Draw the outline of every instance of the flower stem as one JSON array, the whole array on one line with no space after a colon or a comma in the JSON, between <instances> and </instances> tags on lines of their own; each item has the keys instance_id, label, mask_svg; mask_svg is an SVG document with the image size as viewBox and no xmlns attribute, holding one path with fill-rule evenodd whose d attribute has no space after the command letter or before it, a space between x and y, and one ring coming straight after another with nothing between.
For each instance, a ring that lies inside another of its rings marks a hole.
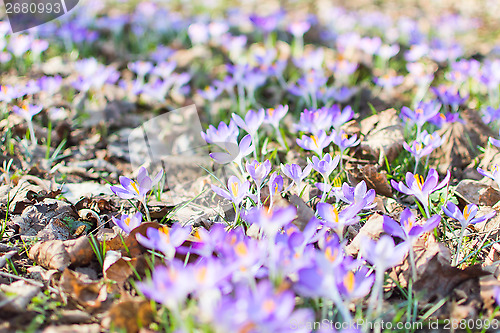
<instances>
[{"instance_id":1,"label":"flower stem","mask_svg":"<svg viewBox=\"0 0 500 333\"><path fill-rule=\"evenodd\" d=\"M150 222L151 222L151 218L150 214L146 201L143 201L142 204L145 210L146 216L147 221Z\"/></svg>"},{"instance_id":2,"label":"flower stem","mask_svg":"<svg viewBox=\"0 0 500 333\"><path fill-rule=\"evenodd\" d=\"M27 123L29 129L31 142L32 142L32 146L35 147L37 145L37 141L35 135L35 133L32 121L30 119Z\"/></svg>"},{"instance_id":3,"label":"flower stem","mask_svg":"<svg viewBox=\"0 0 500 333\"><path fill-rule=\"evenodd\" d=\"M409 254L409 260L411 265L412 271L412 279L414 283L417 279L417 271L416 267L414 250L410 240L411 249L410 247Z\"/></svg>"},{"instance_id":4,"label":"flower stem","mask_svg":"<svg viewBox=\"0 0 500 333\"><path fill-rule=\"evenodd\" d=\"M280 130L279 131L279 127L276 127L277 137L278 141L283 148L286 149L286 147L284 139Z\"/></svg>"},{"instance_id":5,"label":"flower stem","mask_svg":"<svg viewBox=\"0 0 500 333\"><path fill-rule=\"evenodd\" d=\"M328 179L325 175L323 176L324 180L324 186L322 196L320 200L320 202L324 202L326 200L327 196L327 193L330 191L327 191L328 181Z\"/></svg>"},{"instance_id":6,"label":"flower stem","mask_svg":"<svg viewBox=\"0 0 500 333\"><path fill-rule=\"evenodd\" d=\"M462 242L465 230L464 226L463 228L462 226L458 242L457 250L455 256L453 260L452 266L457 266L458 262L458 260L461 250L462 246Z\"/></svg>"},{"instance_id":7,"label":"flower stem","mask_svg":"<svg viewBox=\"0 0 500 333\"><path fill-rule=\"evenodd\" d=\"M380 269L376 269L376 274L375 281L369 301L367 318L370 320L374 319L373 317L379 315L382 305L383 297L383 287L385 271Z\"/></svg>"}]
</instances>

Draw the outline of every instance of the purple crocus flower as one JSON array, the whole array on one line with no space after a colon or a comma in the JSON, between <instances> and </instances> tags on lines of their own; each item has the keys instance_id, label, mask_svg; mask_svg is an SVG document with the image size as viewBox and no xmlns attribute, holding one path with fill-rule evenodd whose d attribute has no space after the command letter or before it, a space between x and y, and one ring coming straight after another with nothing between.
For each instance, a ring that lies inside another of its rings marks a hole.
<instances>
[{"instance_id":1,"label":"purple crocus flower","mask_svg":"<svg viewBox=\"0 0 500 333\"><path fill-rule=\"evenodd\" d=\"M255 24L255 26L261 29L265 32L268 33L276 30L277 27L279 23L283 16L282 12L279 11L275 13L267 16L262 16L255 14L253 14L249 16L250 21Z\"/></svg>"},{"instance_id":2,"label":"purple crocus flower","mask_svg":"<svg viewBox=\"0 0 500 333\"><path fill-rule=\"evenodd\" d=\"M184 263L178 260L173 260L167 267L163 266L156 266L152 273L152 277L150 281L137 283L138 290L143 293L146 297L166 306L170 309L177 311L180 305L186 301L188 296L193 290L196 284L192 283L192 279L191 272L185 269Z\"/></svg>"},{"instance_id":3,"label":"purple crocus flower","mask_svg":"<svg viewBox=\"0 0 500 333\"><path fill-rule=\"evenodd\" d=\"M414 111L407 107L403 107L401 110L402 115L409 120L417 125L417 129L419 134L423 125L438 114L442 104L438 104L431 102L421 102Z\"/></svg>"},{"instance_id":4,"label":"purple crocus flower","mask_svg":"<svg viewBox=\"0 0 500 333\"><path fill-rule=\"evenodd\" d=\"M257 160L253 160L251 163L247 162L246 167L247 172L248 172L257 185L259 189L263 181L267 176L269 173L271 169L271 163L268 159L262 163L258 162Z\"/></svg>"},{"instance_id":5,"label":"purple crocus flower","mask_svg":"<svg viewBox=\"0 0 500 333\"><path fill-rule=\"evenodd\" d=\"M408 195L412 195L416 197L424 207L427 216L430 217L429 206L429 195L434 192L446 186L451 177L449 169L445 178L439 183L439 175L435 169L430 169L425 181L422 176L417 174L413 174L409 172L406 173L406 186L401 180L398 184L395 180L391 180L391 184L394 188L400 192Z\"/></svg>"},{"instance_id":6,"label":"purple crocus flower","mask_svg":"<svg viewBox=\"0 0 500 333\"><path fill-rule=\"evenodd\" d=\"M387 74L380 77L374 77L373 81L376 85L383 87L385 89L390 90L396 86L401 85L404 81L404 76L398 75L400 76Z\"/></svg>"},{"instance_id":7,"label":"purple crocus flower","mask_svg":"<svg viewBox=\"0 0 500 333\"><path fill-rule=\"evenodd\" d=\"M244 130L254 138L259 128L262 124L264 120L265 114L264 108L258 111L250 110L246 113L244 121L239 115L232 113L232 118L237 125Z\"/></svg>"},{"instance_id":8,"label":"purple crocus flower","mask_svg":"<svg viewBox=\"0 0 500 333\"><path fill-rule=\"evenodd\" d=\"M343 267L338 271L337 275L339 275L337 286L341 295L342 295L344 299L349 300L359 299L365 297L369 293L375 279L374 274L368 274L368 268L363 266L359 270L355 271L351 270L347 270Z\"/></svg>"},{"instance_id":9,"label":"purple crocus flower","mask_svg":"<svg viewBox=\"0 0 500 333\"><path fill-rule=\"evenodd\" d=\"M33 105L29 104L25 104L21 107L19 107L15 105L13 107L13 111L18 115L22 117L27 121L29 122L32 120L33 116L37 114L42 110L42 106Z\"/></svg>"},{"instance_id":10,"label":"purple crocus flower","mask_svg":"<svg viewBox=\"0 0 500 333\"><path fill-rule=\"evenodd\" d=\"M335 130L339 131L342 126L349 121L354 118L354 112L351 107L351 106L348 105L341 110L340 106L336 104L334 104L329 110L329 111L332 115L332 124Z\"/></svg>"},{"instance_id":11,"label":"purple crocus flower","mask_svg":"<svg viewBox=\"0 0 500 333\"><path fill-rule=\"evenodd\" d=\"M492 172L489 172L483 169L478 167L477 170L480 174L484 176L494 180L500 188L500 174L499 167L498 165L494 165L494 166L491 171Z\"/></svg>"},{"instance_id":12,"label":"purple crocus flower","mask_svg":"<svg viewBox=\"0 0 500 333\"><path fill-rule=\"evenodd\" d=\"M393 57L399 53L400 49L399 45L395 44L391 45L383 45L377 50L376 54L381 58L385 60L387 60Z\"/></svg>"},{"instance_id":13,"label":"purple crocus flower","mask_svg":"<svg viewBox=\"0 0 500 333\"><path fill-rule=\"evenodd\" d=\"M128 64L128 69L135 73L139 78L144 79L145 76L149 73L150 73L154 66L151 62L141 61L137 61Z\"/></svg>"},{"instance_id":14,"label":"purple crocus flower","mask_svg":"<svg viewBox=\"0 0 500 333\"><path fill-rule=\"evenodd\" d=\"M257 199L259 207L261 204L260 195L260 191L262 183L269 173L271 169L271 162L268 160L260 164L257 160L254 160L250 163L247 162L246 167L247 172L248 172L256 184L257 186Z\"/></svg>"},{"instance_id":15,"label":"purple crocus flower","mask_svg":"<svg viewBox=\"0 0 500 333\"><path fill-rule=\"evenodd\" d=\"M330 144L332 140L331 136L326 135L325 130L320 130L317 135L308 136L304 134L301 139L296 139L297 144L304 149L314 151L319 157L323 157L323 149Z\"/></svg>"},{"instance_id":16,"label":"purple crocus flower","mask_svg":"<svg viewBox=\"0 0 500 333\"><path fill-rule=\"evenodd\" d=\"M440 101L445 105L449 105L454 111L458 110L459 106L466 102L469 96L461 96L459 91L451 87L444 86L443 84L438 87L431 87L431 89Z\"/></svg>"},{"instance_id":17,"label":"purple crocus flower","mask_svg":"<svg viewBox=\"0 0 500 333\"><path fill-rule=\"evenodd\" d=\"M496 215L496 210L490 213L483 216L477 218L475 217L478 211L478 207L474 204L468 204L464 209L463 214L455 204L451 202L447 202L446 206L442 208L446 215L454 219L459 221L461 225L461 231L459 236L457 250L455 256L453 260L453 265L456 266L458 262L459 256L461 250L464 233L468 225L482 222L486 221L490 219Z\"/></svg>"},{"instance_id":18,"label":"purple crocus flower","mask_svg":"<svg viewBox=\"0 0 500 333\"><path fill-rule=\"evenodd\" d=\"M202 90L198 90L198 94L199 93L201 97L210 102L214 102L217 98L222 92L222 88L221 87L213 86L207 86Z\"/></svg>"},{"instance_id":19,"label":"purple crocus flower","mask_svg":"<svg viewBox=\"0 0 500 333\"><path fill-rule=\"evenodd\" d=\"M39 87L39 90L44 92L50 95L52 95L57 92L60 88L62 84L62 77L58 76L53 77L47 76L43 76L36 82L38 87Z\"/></svg>"},{"instance_id":20,"label":"purple crocus flower","mask_svg":"<svg viewBox=\"0 0 500 333\"><path fill-rule=\"evenodd\" d=\"M301 167L297 164L289 164L283 165L282 163L281 167L282 173L291 179L292 179L292 184L290 184L286 190L287 192L295 183L297 186L300 194L301 188L301 184L304 178L306 178L310 173L312 169L312 165L308 164L302 171Z\"/></svg>"},{"instance_id":21,"label":"purple crocus flower","mask_svg":"<svg viewBox=\"0 0 500 333\"><path fill-rule=\"evenodd\" d=\"M216 128L212 125L210 125L206 132L207 133L201 132L202 137L207 143L211 144L224 145L224 143L236 143L239 132L237 125L232 121L230 121L229 125L225 124L224 122L220 122L218 127Z\"/></svg>"},{"instance_id":22,"label":"purple crocus flower","mask_svg":"<svg viewBox=\"0 0 500 333\"><path fill-rule=\"evenodd\" d=\"M275 108L269 108L267 109L265 114L264 123L269 124L275 128L277 131L279 128L279 123L284 116L288 113L288 105L282 106L284 105L280 105Z\"/></svg>"},{"instance_id":23,"label":"purple crocus flower","mask_svg":"<svg viewBox=\"0 0 500 333\"><path fill-rule=\"evenodd\" d=\"M311 25L308 21L297 21L291 23L288 28L289 32L296 38L302 38L303 35L310 29Z\"/></svg>"},{"instance_id":24,"label":"purple crocus flower","mask_svg":"<svg viewBox=\"0 0 500 333\"><path fill-rule=\"evenodd\" d=\"M442 207L446 215L460 222L462 228L466 228L468 225L483 222L492 218L496 214L496 210L490 213L477 218L475 217L478 211L478 207L474 204L469 204L465 207L462 213L455 204L448 200L447 205Z\"/></svg>"},{"instance_id":25,"label":"purple crocus flower","mask_svg":"<svg viewBox=\"0 0 500 333\"><path fill-rule=\"evenodd\" d=\"M111 190L122 199L136 199L145 205L146 198L146 194L159 182L163 175L163 170L160 170L157 174L153 179L150 178L147 169L142 166L139 170L136 182L129 178L124 176L120 176L119 179L121 186L110 186Z\"/></svg>"},{"instance_id":26,"label":"purple crocus flower","mask_svg":"<svg viewBox=\"0 0 500 333\"><path fill-rule=\"evenodd\" d=\"M340 156L336 156L332 159L331 155L329 154L325 154L325 156L321 159L320 160L317 156L313 156L311 164L313 168L325 178L328 178L333 171L338 165L340 158Z\"/></svg>"},{"instance_id":27,"label":"purple crocus flower","mask_svg":"<svg viewBox=\"0 0 500 333\"><path fill-rule=\"evenodd\" d=\"M159 229L153 228L151 227L146 230L146 237L138 233L136 236L137 241L143 246L149 249L162 252L168 260L172 260L176 254L177 248L184 243L190 234L190 228L180 226L179 224L174 224L171 228L164 226Z\"/></svg>"},{"instance_id":28,"label":"purple crocus flower","mask_svg":"<svg viewBox=\"0 0 500 333\"><path fill-rule=\"evenodd\" d=\"M342 130L338 131L334 131L333 136L332 134L333 140L332 138L333 143L337 145L342 153L348 148L354 147L360 143L360 140L357 139L357 135L355 134L353 135L349 138L347 134Z\"/></svg>"},{"instance_id":29,"label":"purple crocus flower","mask_svg":"<svg viewBox=\"0 0 500 333\"><path fill-rule=\"evenodd\" d=\"M37 144L37 141L35 135L35 131L33 125L32 119L34 115L38 114L42 109L42 107L29 104L25 104L20 108L14 104L13 108L13 111L18 115L22 117L26 120L30 134L32 145L34 148Z\"/></svg>"},{"instance_id":30,"label":"purple crocus flower","mask_svg":"<svg viewBox=\"0 0 500 333\"><path fill-rule=\"evenodd\" d=\"M383 287L385 276L385 271L402 263L410 248L410 244L407 242L403 242L396 246L391 236L383 235L376 241L366 237L361 243L360 255L374 266L376 271L375 282L369 302L369 317L374 309L377 316L380 312L383 298Z\"/></svg>"},{"instance_id":31,"label":"purple crocus flower","mask_svg":"<svg viewBox=\"0 0 500 333\"><path fill-rule=\"evenodd\" d=\"M417 141L413 141L410 147L405 141L403 144L404 149L411 153L415 158L415 174L418 167L419 162L421 158L430 154L434 149L434 147L429 145L428 146L424 146L422 142Z\"/></svg>"},{"instance_id":32,"label":"purple crocus flower","mask_svg":"<svg viewBox=\"0 0 500 333\"><path fill-rule=\"evenodd\" d=\"M383 228L385 232L392 235L400 238L404 240L408 240L412 241L417 238L424 233L430 231L434 229L439 225L441 217L438 215L434 215L430 218L426 220L423 224L416 224L416 216L412 213L410 209L406 208L401 214L400 218L400 222L397 222L388 216L384 216Z\"/></svg>"},{"instance_id":33,"label":"purple crocus flower","mask_svg":"<svg viewBox=\"0 0 500 333\"><path fill-rule=\"evenodd\" d=\"M310 133L314 135L318 135L319 131L323 130L324 131L329 130L332 126L333 116L329 109L325 108L319 108L321 109L311 110L306 109L301 113L299 123L294 126L297 131L302 131Z\"/></svg>"},{"instance_id":34,"label":"purple crocus flower","mask_svg":"<svg viewBox=\"0 0 500 333\"><path fill-rule=\"evenodd\" d=\"M211 185L212 190L217 194L233 202L237 207L242 202L245 197L249 196L250 181L241 182L238 178L234 176L230 176L228 180L227 187L228 190L218 187L214 185Z\"/></svg>"},{"instance_id":35,"label":"purple crocus flower","mask_svg":"<svg viewBox=\"0 0 500 333\"><path fill-rule=\"evenodd\" d=\"M307 323L313 321L314 315L310 309L295 309L295 295L291 290L286 290L279 292L274 290L272 283L268 280L261 280L254 289L243 285L236 289L234 298L230 295L224 296L216 310L217 315L214 319L215 331L222 332L276 332L281 333L290 332L305 333L310 331L306 325L297 325L297 323ZM231 309L234 311L227 311Z\"/></svg>"},{"instance_id":36,"label":"purple crocus flower","mask_svg":"<svg viewBox=\"0 0 500 333\"><path fill-rule=\"evenodd\" d=\"M354 187L352 187L345 183L342 186L342 190L339 194L339 199L351 205L360 205L361 209L372 209L377 205L373 202L376 195L375 189L371 189L367 190L366 182L363 180Z\"/></svg>"},{"instance_id":37,"label":"purple crocus flower","mask_svg":"<svg viewBox=\"0 0 500 333\"><path fill-rule=\"evenodd\" d=\"M341 239L343 238L343 230L345 226L352 225L358 223L360 218L357 215L362 207L359 203L348 207L344 209L339 213L336 207L327 203L321 202L317 204L318 215L323 219L322 223L328 227L334 230Z\"/></svg>"},{"instance_id":38,"label":"purple crocus flower","mask_svg":"<svg viewBox=\"0 0 500 333\"><path fill-rule=\"evenodd\" d=\"M168 80L171 76L177 65L177 63L173 61L168 62L163 61L159 63L152 69L151 74L155 75L163 79L164 80Z\"/></svg>"},{"instance_id":39,"label":"purple crocus flower","mask_svg":"<svg viewBox=\"0 0 500 333\"><path fill-rule=\"evenodd\" d=\"M293 206L289 206L285 208L279 208L268 211L267 209L258 207L254 207L249 210L244 214L243 218L247 221L251 223L257 224L270 239L274 240L278 232L286 225L292 222L292 221L296 216L296 208Z\"/></svg>"},{"instance_id":40,"label":"purple crocus flower","mask_svg":"<svg viewBox=\"0 0 500 333\"><path fill-rule=\"evenodd\" d=\"M129 215L123 214L120 219L116 219L115 217L112 217L113 222L121 229L126 233L128 234L142 223L142 215L139 211L137 213L133 215Z\"/></svg>"},{"instance_id":41,"label":"purple crocus flower","mask_svg":"<svg viewBox=\"0 0 500 333\"><path fill-rule=\"evenodd\" d=\"M282 176L277 174L278 173L273 173L270 178L268 183L269 189L269 198L270 196L269 210L271 210L273 205L273 197L279 193L283 190L283 178Z\"/></svg>"},{"instance_id":42,"label":"purple crocus flower","mask_svg":"<svg viewBox=\"0 0 500 333\"><path fill-rule=\"evenodd\" d=\"M430 146L434 149L435 149L441 146L443 142L443 139L435 132L431 134L429 134L425 129L420 135L419 140L426 146Z\"/></svg>"},{"instance_id":43,"label":"purple crocus flower","mask_svg":"<svg viewBox=\"0 0 500 333\"><path fill-rule=\"evenodd\" d=\"M226 152L213 152L208 155L217 163L222 164L226 164L232 162L236 163L243 175L242 159L254 151L254 147L252 144L252 137L248 134L244 137L243 137L238 145L230 142L225 142L223 148Z\"/></svg>"},{"instance_id":44,"label":"purple crocus flower","mask_svg":"<svg viewBox=\"0 0 500 333\"><path fill-rule=\"evenodd\" d=\"M409 244L405 242L395 245L394 240L389 235L382 235L379 240L374 240L367 238L361 243L361 256L377 268L376 269L384 272L388 269L401 264L408 252L409 248Z\"/></svg>"},{"instance_id":45,"label":"purple crocus flower","mask_svg":"<svg viewBox=\"0 0 500 333\"><path fill-rule=\"evenodd\" d=\"M485 124L489 124L491 122L500 119L500 108L495 108L491 106L487 106L483 111L483 115L482 119Z\"/></svg>"}]
</instances>

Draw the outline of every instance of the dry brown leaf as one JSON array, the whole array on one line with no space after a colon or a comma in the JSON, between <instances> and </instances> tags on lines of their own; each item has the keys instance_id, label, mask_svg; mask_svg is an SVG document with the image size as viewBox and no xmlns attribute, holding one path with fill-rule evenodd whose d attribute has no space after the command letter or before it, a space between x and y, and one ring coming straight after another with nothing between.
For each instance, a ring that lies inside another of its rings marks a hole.
<instances>
[{"instance_id":1,"label":"dry brown leaf","mask_svg":"<svg viewBox=\"0 0 500 333\"><path fill-rule=\"evenodd\" d=\"M497 211L497 214L492 218L486 221L480 222L481 223L474 224L474 228L479 232L483 234L489 233L489 239L497 240L500 235L500 215ZM495 211L495 209L488 207L480 207L480 208L476 216L480 217Z\"/></svg>"},{"instance_id":2,"label":"dry brown leaf","mask_svg":"<svg viewBox=\"0 0 500 333\"><path fill-rule=\"evenodd\" d=\"M57 240L42 242L38 242L33 245L30 250L28 256L29 258L38 264L48 269L53 269L57 270L62 271L66 268L71 264L71 259L65 248L63 241Z\"/></svg>"},{"instance_id":3,"label":"dry brown leaf","mask_svg":"<svg viewBox=\"0 0 500 333\"><path fill-rule=\"evenodd\" d=\"M111 322L116 329L123 329L130 333L138 332L143 327L147 327L153 320L153 315L150 302L139 298L133 298L135 299L125 300L114 304L109 311L108 316L103 322L103 326L110 328Z\"/></svg>"},{"instance_id":4,"label":"dry brown leaf","mask_svg":"<svg viewBox=\"0 0 500 333\"><path fill-rule=\"evenodd\" d=\"M346 248L346 253L352 256L356 256L360 249L361 242L367 237L371 239L378 239L380 235L384 232L383 227L383 214L375 213L368 218L366 222L356 235L351 242Z\"/></svg>"},{"instance_id":5,"label":"dry brown leaf","mask_svg":"<svg viewBox=\"0 0 500 333\"><path fill-rule=\"evenodd\" d=\"M77 239L65 241L54 240L43 242L39 242L32 246L29 252L28 257L40 265L48 269L53 269L62 271L71 265L76 266L83 266L89 264L94 257L94 253L90 244L87 236L83 236Z\"/></svg>"},{"instance_id":6,"label":"dry brown leaf","mask_svg":"<svg viewBox=\"0 0 500 333\"><path fill-rule=\"evenodd\" d=\"M417 270L417 278L422 277L428 266L431 260L435 257L444 265L448 265L451 260L451 251L442 243L437 242L433 234L429 233L420 237L413 246L413 248L415 255L415 263ZM407 257L403 264L395 268L390 274L393 279L397 280L402 287L406 287L411 273L411 267Z\"/></svg>"},{"instance_id":7,"label":"dry brown leaf","mask_svg":"<svg viewBox=\"0 0 500 333\"><path fill-rule=\"evenodd\" d=\"M456 187L454 194L458 195L462 199L464 200L466 204L473 203L479 205L480 198L482 193L485 193L490 186L481 182L475 180L465 179L460 181Z\"/></svg>"},{"instance_id":8,"label":"dry brown leaf","mask_svg":"<svg viewBox=\"0 0 500 333\"><path fill-rule=\"evenodd\" d=\"M398 155L403 148L404 136L404 130L399 117L399 112L392 108L378 113L361 121L361 133L366 135L365 136L359 147L365 153L375 157L381 166L384 161L384 157L387 157L389 162L393 161Z\"/></svg>"},{"instance_id":9,"label":"dry brown leaf","mask_svg":"<svg viewBox=\"0 0 500 333\"><path fill-rule=\"evenodd\" d=\"M115 281L120 288L123 286L123 285L133 273L133 269L135 268L137 262L137 258L132 258L122 257L121 253L117 251L107 251L106 254L103 266L103 273L105 278L111 280Z\"/></svg>"},{"instance_id":10,"label":"dry brown leaf","mask_svg":"<svg viewBox=\"0 0 500 333\"><path fill-rule=\"evenodd\" d=\"M41 290L41 288L33 285L21 280L22 281L17 281L9 285L0 285L0 307L1 311L6 312L20 313L26 311L26 307L30 302L32 298L38 294Z\"/></svg>"},{"instance_id":11,"label":"dry brown leaf","mask_svg":"<svg viewBox=\"0 0 500 333\"><path fill-rule=\"evenodd\" d=\"M439 172L445 174L449 169L455 177L460 177L464 168L474 159L477 154L477 146L483 147L487 144L489 136L495 136L489 127L485 125L479 116L478 112L471 110L466 110L460 114L465 123L457 122L451 123L447 123L437 132L443 138L443 144L434 151L432 155L438 157L436 166Z\"/></svg>"},{"instance_id":12,"label":"dry brown leaf","mask_svg":"<svg viewBox=\"0 0 500 333\"><path fill-rule=\"evenodd\" d=\"M92 248L90 244L89 238L86 236L82 236L78 238L73 240L68 240L63 242L66 250L69 255L71 261L71 265L76 266L83 266L87 265L91 262L94 257L94 253Z\"/></svg>"},{"instance_id":13,"label":"dry brown leaf","mask_svg":"<svg viewBox=\"0 0 500 333\"><path fill-rule=\"evenodd\" d=\"M429 262L425 268L425 271L421 274L421 278L416 281L414 285L415 292L422 292L421 297L422 302L426 303L430 303L448 296L457 288L463 288L461 285L470 280L474 281L474 286L477 285L477 290L479 290L479 278L490 274L490 273L482 270L480 265L470 266L464 269L453 267L439 260L439 256L437 253Z\"/></svg>"},{"instance_id":14,"label":"dry brown leaf","mask_svg":"<svg viewBox=\"0 0 500 333\"><path fill-rule=\"evenodd\" d=\"M8 225L23 236L36 236L41 240L55 240L53 239L66 240L71 236L69 229L63 222L66 218L79 219L72 205L62 201L53 199L46 199L36 204L25 208L20 216L15 216ZM44 231L45 227L48 230Z\"/></svg>"},{"instance_id":15,"label":"dry brown leaf","mask_svg":"<svg viewBox=\"0 0 500 333\"><path fill-rule=\"evenodd\" d=\"M89 308L98 308L106 301L107 297L106 285L101 281L92 281L85 278L85 275L75 272L69 269L65 269L62 275L59 283L61 290L70 296L73 300L79 304Z\"/></svg>"},{"instance_id":16,"label":"dry brown leaf","mask_svg":"<svg viewBox=\"0 0 500 333\"><path fill-rule=\"evenodd\" d=\"M379 172L376 165L367 164L361 167L359 165L355 165L354 169L350 170L348 174L350 182L355 185L363 180L365 181L369 189L374 189L377 194L382 195L388 197L392 197L392 188L389 183L385 171Z\"/></svg>"},{"instance_id":17,"label":"dry brown leaf","mask_svg":"<svg viewBox=\"0 0 500 333\"><path fill-rule=\"evenodd\" d=\"M495 206L500 200L500 191L497 190L490 186L486 189L486 190L480 193L479 201L479 205L484 206Z\"/></svg>"}]
</instances>

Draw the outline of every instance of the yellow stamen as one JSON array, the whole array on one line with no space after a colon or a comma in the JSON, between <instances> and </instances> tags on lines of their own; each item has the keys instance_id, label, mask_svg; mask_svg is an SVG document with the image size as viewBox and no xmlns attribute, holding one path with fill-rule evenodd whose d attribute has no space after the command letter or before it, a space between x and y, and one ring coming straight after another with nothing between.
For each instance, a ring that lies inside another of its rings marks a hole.
<instances>
[{"instance_id":1,"label":"yellow stamen","mask_svg":"<svg viewBox=\"0 0 500 333\"><path fill-rule=\"evenodd\" d=\"M139 194L139 190L136 183L133 181L131 181L131 185L136 192L138 194Z\"/></svg>"},{"instance_id":2,"label":"yellow stamen","mask_svg":"<svg viewBox=\"0 0 500 333\"><path fill-rule=\"evenodd\" d=\"M207 273L207 268L204 266L197 270L196 275L196 280L200 283L204 281L205 281Z\"/></svg>"},{"instance_id":3,"label":"yellow stamen","mask_svg":"<svg viewBox=\"0 0 500 333\"><path fill-rule=\"evenodd\" d=\"M268 114L271 118L272 117L275 111L275 109L273 108L269 108L268 110Z\"/></svg>"},{"instance_id":4,"label":"yellow stamen","mask_svg":"<svg viewBox=\"0 0 500 333\"><path fill-rule=\"evenodd\" d=\"M422 185L423 187L424 181L423 176L416 174L415 173L414 177L420 190L422 190Z\"/></svg>"},{"instance_id":5,"label":"yellow stamen","mask_svg":"<svg viewBox=\"0 0 500 333\"><path fill-rule=\"evenodd\" d=\"M421 108L417 108L415 111L416 114L423 114L423 109Z\"/></svg>"},{"instance_id":6,"label":"yellow stamen","mask_svg":"<svg viewBox=\"0 0 500 333\"><path fill-rule=\"evenodd\" d=\"M178 272L174 269L170 269L168 273L169 277L172 281L176 281L178 278Z\"/></svg>"},{"instance_id":7,"label":"yellow stamen","mask_svg":"<svg viewBox=\"0 0 500 333\"><path fill-rule=\"evenodd\" d=\"M344 278L344 284L348 292L350 293L354 290L355 284L355 276L353 272L351 271L349 271Z\"/></svg>"},{"instance_id":8,"label":"yellow stamen","mask_svg":"<svg viewBox=\"0 0 500 333\"><path fill-rule=\"evenodd\" d=\"M332 247L327 247L326 251L325 252L325 256L330 262L334 262L338 254L338 252L336 248L334 252L332 249Z\"/></svg>"},{"instance_id":9,"label":"yellow stamen","mask_svg":"<svg viewBox=\"0 0 500 333\"><path fill-rule=\"evenodd\" d=\"M161 226L163 227L159 228L159 231L163 233L163 234L167 236L167 240L169 240L169 235L170 229L166 226Z\"/></svg>"},{"instance_id":10,"label":"yellow stamen","mask_svg":"<svg viewBox=\"0 0 500 333\"><path fill-rule=\"evenodd\" d=\"M129 225L131 220L130 217L127 217L124 221L127 226Z\"/></svg>"},{"instance_id":11,"label":"yellow stamen","mask_svg":"<svg viewBox=\"0 0 500 333\"><path fill-rule=\"evenodd\" d=\"M276 307L276 303L271 299L267 299L269 300L264 301L263 305L263 309L268 313L272 313L275 309Z\"/></svg>"},{"instance_id":12,"label":"yellow stamen","mask_svg":"<svg viewBox=\"0 0 500 333\"><path fill-rule=\"evenodd\" d=\"M336 223L340 222L339 221L339 216L338 211L335 206L334 208L333 205L330 209L330 213L332 217L332 220Z\"/></svg>"},{"instance_id":13,"label":"yellow stamen","mask_svg":"<svg viewBox=\"0 0 500 333\"><path fill-rule=\"evenodd\" d=\"M231 184L231 188L233 196L237 196L238 194L238 183L235 182Z\"/></svg>"},{"instance_id":14,"label":"yellow stamen","mask_svg":"<svg viewBox=\"0 0 500 333\"><path fill-rule=\"evenodd\" d=\"M248 254L248 249L244 242L240 242L236 245L235 250L235 251L240 257L245 256Z\"/></svg>"},{"instance_id":15,"label":"yellow stamen","mask_svg":"<svg viewBox=\"0 0 500 333\"><path fill-rule=\"evenodd\" d=\"M466 220L467 220L470 214L469 208L468 204L464 209L464 211L463 215Z\"/></svg>"},{"instance_id":16,"label":"yellow stamen","mask_svg":"<svg viewBox=\"0 0 500 333\"><path fill-rule=\"evenodd\" d=\"M310 137L312 138L312 139L315 145L315 146L319 148L318 142L318 138L314 135Z\"/></svg>"}]
</instances>

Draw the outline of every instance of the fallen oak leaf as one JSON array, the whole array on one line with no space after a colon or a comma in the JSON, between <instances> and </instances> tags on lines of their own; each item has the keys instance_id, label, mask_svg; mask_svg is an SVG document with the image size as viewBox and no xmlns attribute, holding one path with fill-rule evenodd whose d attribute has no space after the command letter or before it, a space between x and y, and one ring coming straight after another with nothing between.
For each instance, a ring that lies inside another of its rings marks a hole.
<instances>
[{"instance_id":1,"label":"fallen oak leaf","mask_svg":"<svg viewBox=\"0 0 500 333\"><path fill-rule=\"evenodd\" d=\"M147 327L153 320L153 314L150 302L147 301L140 298L132 298L134 299L125 300L114 304L109 311L107 316L103 321L103 327L110 327L112 323L115 328L125 330L129 333L139 332L142 327Z\"/></svg>"},{"instance_id":2,"label":"fallen oak leaf","mask_svg":"<svg viewBox=\"0 0 500 333\"><path fill-rule=\"evenodd\" d=\"M480 265L470 266L464 269L461 269L442 263L437 253L429 262L422 275L414 284L414 288L417 293L421 292L422 296L421 300L425 303L431 303L438 299L444 298L448 296L457 288L462 284L470 280L472 280L479 285L479 278L490 274L492 274L483 270Z\"/></svg>"},{"instance_id":3,"label":"fallen oak leaf","mask_svg":"<svg viewBox=\"0 0 500 333\"><path fill-rule=\"evenodd\" d=\"M103 265L103 270L104 278L106 279L115 281L121 289L123 285L127 280L133 273L137 262L137 258L131 258L123 257L119 251L107 251L105 257Z\"/></svg>"},{"instance_id":4,"label":"fallen oak leaf","mask_svg":"<svg viewBox=\"0 0 500 333\"><path fill-rule=\"evenodd\" d=\"M29 250L28 257L33 261L47 269L54 269L59 271L63 271L71 265L76 266L83 266L89 264L94 257L94 253L90 244L87 236L83 236L77 239L65 241L55 240L37 243Z\"/></svg>"},{"instance_id":5,"label":"fallen oak leaf","mask_svg":"<svg viewBox=\"0 0 500 333\"><path fill-rule=\"evenodd\" d=\"M101 281L93 281L85 279L85 275L75 272L69 269L65 269L59 282L59 285L62 291L67 294L77 303L86 307L95 308L99 308L107 299L108 295L106 285Z\"/></svg>"},{"instance_id":6,"label":"fallen oak leaf","mask_svg":"<svg viewBox=\"0 0 500 333\"><path fill-rule=\"evenodd\" d=\"M386 173L385 171L379 172L377 166L369 164L362 166L356 165L354 169L348 171L348 175L351 180L352 177L354 181L350 181L354 186L363 180L366 182L368 189L374 189L377 194L389 197L393 196L392 192L392 188L389 184Z\"/></svg>"}]
</instances>

